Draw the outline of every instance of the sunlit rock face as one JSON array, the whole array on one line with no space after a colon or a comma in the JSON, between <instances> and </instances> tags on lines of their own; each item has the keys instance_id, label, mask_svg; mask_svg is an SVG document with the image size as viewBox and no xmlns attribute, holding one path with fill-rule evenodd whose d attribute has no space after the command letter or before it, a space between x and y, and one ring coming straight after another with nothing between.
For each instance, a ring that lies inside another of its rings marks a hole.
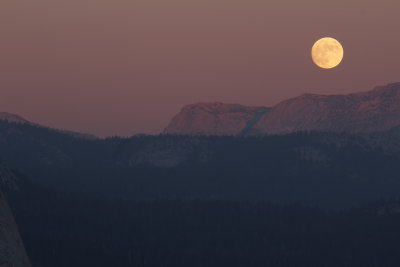
<instances>
[{"instance_id":1,"label":"sunlit rock face","mask_svg":"<svg viewBox=\"0 0 400 267\"><path fill-rule=\"evenodd\" d=\"M291 99L282 102L278 104L258 121L251 130L252 133L266 133L277 134L288 133L298 131L307 131L312 130L341 132L366 132L385 131L400 125L400 83L379 87L371 91L344 95L323 95L307 94Z\"/></svg>"},{"instance_id":2,"label":"sunlit rock face","mask_svg":"<svg viewBox=\"0 0 400 267\"><path fill-rule=\"evenodd\" d=\"M236 135L245 131L252 126L258 118L270 109L263 107L249 107L236 104L210 103L199 103L186 106L173 118L169 125L165 128L164 133L171 134L204 135Z\"/></svg>"},{"instance_id":3,"label":"sunlit rock face","mask_svg":"<svg viewBox=\"0 0 400 267\"><path fill-rule=\"evenodd\" d=\"M386 131L400 125L400 82L376 88L370 91L345 95L328 95L306 94L280 102L272 108L260 107L246 107L238 105L230 105L219 103L189 105L183 108L179 114L175 116L165 130L165 133L174 134L184 134L227 135L250 134L284 134L299 131L303 131L364 132Z\"/></svg>"}]
</instances>

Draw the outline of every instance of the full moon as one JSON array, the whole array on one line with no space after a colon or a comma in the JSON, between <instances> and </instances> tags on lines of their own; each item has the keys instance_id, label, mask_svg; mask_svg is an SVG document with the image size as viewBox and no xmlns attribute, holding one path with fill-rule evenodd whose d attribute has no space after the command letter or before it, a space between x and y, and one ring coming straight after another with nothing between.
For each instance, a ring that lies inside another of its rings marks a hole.
<instances>
[{"instance_id":1,"label":"full moon","mask_svg":"<svg viewBox=\"0 0 400 267\"><path fill-rule=\"evenodd\" d=\"M312 60L318 67L326 69L331 69L339 65L342 60L344 55L344 51L342 46L339 41L333 38L329 37L325 37L320 39L316 42L314 44L311 51Z\"/></svg>"}]
</instances>

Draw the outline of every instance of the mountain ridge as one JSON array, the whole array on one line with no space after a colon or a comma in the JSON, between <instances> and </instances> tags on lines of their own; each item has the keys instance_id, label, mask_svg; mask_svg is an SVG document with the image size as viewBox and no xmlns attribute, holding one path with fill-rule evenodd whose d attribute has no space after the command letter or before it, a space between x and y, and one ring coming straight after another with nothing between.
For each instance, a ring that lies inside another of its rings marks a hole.
<instances>
[{"instance_id":1,"label":"mountain ridge","mask_svg":"<svg viewBox=\"0 0 400 267\"><path fill-rule=\"evenodd\" d=\"M212 103L198 103L185 106L171 121L164 131L165 134L183 134L195 135L199 134L214 135L235 135L282 134L300 131L304 131L365 132L385 131L400 125L400 83L392 83L384 86L377 86L373 90L346 94L340 94L328 95L308 93L282 101L271 107L253 107L236 104ZM234 106L238 108L233 112Z\"/></svg>"},{"instance_id":2,"label":"mountain ridge","mask_svg":"<svg viewBox=\"0 0 400 267\"><path fill-rule=\"evenodd\" d=\"M29 121L18 115L6 112L0 112L0 120L4 120L9 122L20 123L30 123Z\"/></svg>"},{"instance_id":3,"label":"mountain ridge","mask_svg":"<svg viewBox=\"0 0 400 267\"><path fill-rule=\"evenodd\" d=\"M7 112L0 112L0 120L10 122L10 123L27 124L34 126L45 128L54 129L53 128L50 127L41 125L30 121L16 114L11 113ZM74 137L86 139L97 139L97 136L91 134L83 133L67 130L53 129L65 134L70 135Z\"/></svg>"}]
</instances>

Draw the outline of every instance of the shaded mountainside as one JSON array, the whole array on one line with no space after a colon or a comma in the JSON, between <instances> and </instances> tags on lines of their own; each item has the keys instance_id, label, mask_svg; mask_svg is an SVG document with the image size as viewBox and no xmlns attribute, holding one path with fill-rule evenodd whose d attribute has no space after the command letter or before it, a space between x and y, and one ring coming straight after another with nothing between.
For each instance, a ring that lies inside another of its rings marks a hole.
<instances>
[{"instance_id":1,"label":"shaded mountainside","mask_svg":"<svg viewBox=\"0 0 400 267\"><path fill-rule=\"evenodd\" d=\"M160 199L133 201L121 200L119 196L115 197L63 192L31 181L18 172L7 178L18 181L19 190L7 190L8 197L28 252L34 266L53 267L85 267L89 266L106 267L112 266L119 267L176 267L199 266L215 267L226 266L240 267L247 266L299 267L320 266L332 267L343 266L361 267L370 266L398 267L400 263L399 251L400 247L400 202L396 200L381 200L365 204L360 208L332 211L304 206L298 203L285 205L254 201L234 201L227 199ZM201 163L204 157L195 159L197 145L205 146L220 156L215 142L232 146L234 138L180 138L163 136L120 140L116 147L116 161L125 166L152 166L154 160L150 157L141 162L123 162L136 153L151 153L156 150L174 151L173 147L186 148L193 156L186 155L186 163L181 162L179 168L185 168L189 162ZM324 139L331 144L335 139L336 145L331 149L346 148L353 155L361 147L368 151L366 143L362 139L346 136L338 137L321 134L313 135L313 139ZM297 136L298 140L292 139L259 139L258 145L262 147L266 141L273 150L273 144L286 150L300 141L305 144L305 137ZM181 173L178 169L164 166L152 175L160 175L159 180L149 180L154 191L156 183L171 182L171 178ZM137 168L129 178L120 177L120 172L111 172L112 185L122 181L126 191L131 186L129 179L143 179L143 173ZM18 259L24 259L25 255L12 252L10 244L15 244L15 228L7 229L2 239L6 241L6 255L18 255ZM227 177L226 183L205 189L222 192L232 190L230 183L240 183L235 177ZM322 157L314 150L303 150L302 154L309 160L320 162ZM183 180L195 182L199 178L188 172L177 186L183 190L187 188ZM242 178L246 183L254 181L250 178L258 172L250 169ZM217 176L200 178L218 183L217 177L224 174L217 168ZM142 181L134 185L142 191L146 185ZM170 193L172 188L166 183L161 186ZM14 261L14 265L3 265L9 267L26 266ZM329 177L321 175L317 178L329 182ZM345 197L342 193L332 188L339 198ZM104 178L97 176L95 181L100 184ZM293 188L286 182L285 186L293 193ZM374 162L379 165L380 151ZM392 179L382 172L383 180ZM315 186L308 184L314 192L319 189ZM206 185L196 183L197 190ZM282 145L281 140L288 143L286 148ZM53 178L58 179L59 173L55 172ZM277 157L288 156L287 151ZM2 206L4 202L0 202L0 211L4 210ZM221 144L220 150L228 148ZM368 152L364 157L372 157ZM337 181L342 186L346 186L341 181ZM249 150L255 149L255 143ZM229 163L233 158L226 158ZM358 187L359 192L365 188ZM353 194L358 192L352 188Z\"/></svg>"},{"instance_id":2,"label":"shaded mountainside","mask_svg":"<svg viewBox=\"0 0 400 267\"><path fill-rule=\"evenodd\" d=\"M368 132L385 131L400 125L400 83L395 83L384 86L377 87L371 91L344 95L327 95L307 94L283 101L271 108L261 107L253 108L249 107L243 108L233 116L229 108L241 105L211 104L198 104L190 105L182 109L180 113L175 116L163 132L173 134L202 134L225 135L250 134L282 134L300 131L312 131L357 132Z\"/></svg>"},{"instance_id":3,"label":"shaded mountainside","mask_svg":"<svg viewBox=\"0 0 400 267\"><path fill-rule=\"evenodd\" d=\"M80 192L136 200L163 199L193 199L260 200L283 202L297 202L327 206L350 206L365 201L373 200L381 196L396 196L400 190L400 180L398 176L400 172L400 136L393 130L388 132L365 135L358 135L343 133L320 133L316 132L246 137L220 136L182 136L168 135L90 140L74 138L69 135L48 129L22 124L0 122L0 157L13 168L17 169L35 181L71 192Z\"/></svg>"}]
</instances>

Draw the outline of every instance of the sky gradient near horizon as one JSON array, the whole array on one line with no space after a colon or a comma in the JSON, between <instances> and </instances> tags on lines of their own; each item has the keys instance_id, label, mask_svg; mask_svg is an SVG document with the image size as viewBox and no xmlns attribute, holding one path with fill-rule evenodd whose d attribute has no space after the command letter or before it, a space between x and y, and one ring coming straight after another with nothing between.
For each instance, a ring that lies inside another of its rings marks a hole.
<instances>
[{"instance_id":1,"label":"sky gradient near horizon","mask_svg":"<svg viewBox=\"0 0 400 267\"><path fill-rule=\"evenodd\" d=\"M13 0L0 3L0 110L18 114L34 122L57 128L92 133L102 136L119 135L128 136L138 133L157 133L162 131L169 121L184 105L197 102L221 102L260 106L271 106L282 100L305 93L338 94L369 90L376 86L400 81L400 0L338 0L334 1L314 0L82 0ZM338 68L327 70L316 68L310 57L311 46L318 39L327 36L334 37L342 43L345 53L343 62Z\"/></svg>"}]
</instances>

